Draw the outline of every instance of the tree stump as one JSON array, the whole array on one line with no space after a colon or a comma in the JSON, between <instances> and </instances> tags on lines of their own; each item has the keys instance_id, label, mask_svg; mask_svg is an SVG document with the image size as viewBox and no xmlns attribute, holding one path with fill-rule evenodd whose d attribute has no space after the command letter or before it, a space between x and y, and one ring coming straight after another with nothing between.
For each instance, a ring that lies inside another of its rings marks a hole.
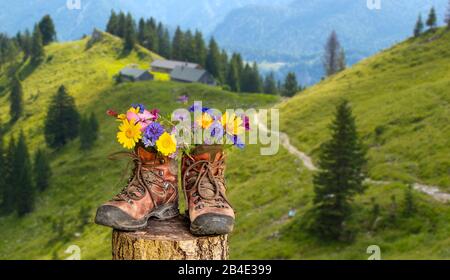
<instances>
[{"instance_id":1,"label":"tree stump","mask_svg":"<svg viewBox=\"0 0 450 280\"><path fill-rule=\"evenodd\" d=\"M113 260L227 260L229 255L228 239L228 235L199 237L192 235L189 230L188 220L180 216L176 218L164 221L156 220L151 220L146 229L134 232L127 232L114 230L112 236L112 254Z\"/></svg>"}]
</instances>

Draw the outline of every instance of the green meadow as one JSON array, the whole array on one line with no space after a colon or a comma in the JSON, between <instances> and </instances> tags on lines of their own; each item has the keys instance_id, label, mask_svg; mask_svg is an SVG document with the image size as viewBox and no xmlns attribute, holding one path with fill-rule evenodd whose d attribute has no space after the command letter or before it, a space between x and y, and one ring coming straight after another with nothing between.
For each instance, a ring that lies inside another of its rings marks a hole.
<instances>
[{"instance_id":1,"label":"green meadow","mask_svg":"<svg viewBox=\"0 0 450 280\"><path fill-rule=\"evenodd\" d=\"M80 152L78 139L59 150L51 151L52 180L50 188L38 195L34 212L22 218L13 215L0 218L0 259L63 259L69 256L64 251L71 245L79 245L82 259L111 259L111 229L92 224L96 208L122 188L121 180L127 161L108 161L108 155L122 149L115 139L117 123L105 114L106 109L126 110L131 103L142 103L169 112L183 105L176 103L177 96L188 94L191 101L200 99L205 105L217 108L280 108L281 129L289 134L294 145L316 158L319 147L329 136L328 128L337 100L343 97L349 99L354 109L360 133L369 149L369 171L373 179L394 181L387 185L368 185L366 193L355 198L355 211L349 225L354 229L353 242L324 243L305 231L308 220L306 213L312 206L312 173L302 166L301 162L281 147L279 153L273 156L260 156L260 145L249 145L243 150L233 149L228 151L227 180L229 197L237 213L236 227L230 238L231 259L366 259L371 255L366 252L368 245L380 245L382 259L450 259L450 208L423 194L413 193L417 211L411 217L404 214L404 193L409 182L424 182L450 189L449 166L450 32L439 30L416 39L410 39L310 88L291 99L283 100L276 96L227 92L217 87L154 81L116 85L112 77L125 65L135 64L144 69L157 55L140 48L128 54L121 53L121 40L107 34L90 48L85 47L89 38L74 42L52 44L46 48L46 60L36 68L25 62L19 70L24 89L25 114L16 124L7 127L5 141L23 129L31 152L44 145L43 126L49 100L62 83L66 86L82 114L94 112L100 121L99 139L90 152ZM3 123L8 122L8 88L5 73L0 73L0 108ZM375 216L372 210L376 202L381 208ZM291 209L296 213L292 218L287 214Z\"/></svg>"}]
</instances>

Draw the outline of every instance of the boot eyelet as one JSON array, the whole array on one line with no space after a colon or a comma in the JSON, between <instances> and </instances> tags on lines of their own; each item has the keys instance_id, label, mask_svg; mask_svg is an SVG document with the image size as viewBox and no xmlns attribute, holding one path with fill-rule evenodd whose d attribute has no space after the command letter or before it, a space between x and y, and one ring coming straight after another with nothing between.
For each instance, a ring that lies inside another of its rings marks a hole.
<instances>
[{"instance_id":1,"label":"boot eyelet","mask_svg":"<svg viewBox=\"0 0 450 280\"><path fill-rule=\"evenodd\" d=\"M161 169L161 171L159 171L159 175L162 176L164 175L164 173Z\"/></svg>"},{"instance_id":2,"label":"boot eyelet","mask_svg":"<svg viewBox=\"0 0 450 280\"><path fill-rule=\"evenodd\" d=\"M163 160L162 158L160 161L160 164L164 164L165 162L164 158Z\"/></svg>"}]
</instances>

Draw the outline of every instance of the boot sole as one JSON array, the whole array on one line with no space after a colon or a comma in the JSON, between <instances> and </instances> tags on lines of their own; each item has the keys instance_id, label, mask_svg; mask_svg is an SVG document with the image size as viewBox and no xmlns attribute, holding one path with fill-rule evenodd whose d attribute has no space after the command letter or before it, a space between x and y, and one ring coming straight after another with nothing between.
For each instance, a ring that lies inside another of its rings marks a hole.
<instances>
[{"instance_id":1,"label":"boot sole","mask_svg":"<svg viewBox=\"0 0 450 280\"><path fill-rule=\"evenodd\" d=\"M216 214L205 214L198 217L192 222L191 221L190 230L192 234L198 236L221 235L227 234L231 233L234 227L234 218L228 216Z\"/></svg>"},{"instance_id":2,"label":"boot sole","mask_svg":"<svg viewBox=\"0 0 450 280\"><path fill-rule=\"evenodd\" d=\"M127 214L116 207L120 217L115 217L111 218L110 214L106 211L102 211L100 207L98 210L95 219L96 224L105 226L113 228L117 230L126 231L133 231L140 230L146 228L149 220L153 218L160 220L166 220L174 218L179 215L178 204L172 204L168 205L163 205L155 209L140 220L136 220L132 218Z\"/></svg>"}]
</instances>

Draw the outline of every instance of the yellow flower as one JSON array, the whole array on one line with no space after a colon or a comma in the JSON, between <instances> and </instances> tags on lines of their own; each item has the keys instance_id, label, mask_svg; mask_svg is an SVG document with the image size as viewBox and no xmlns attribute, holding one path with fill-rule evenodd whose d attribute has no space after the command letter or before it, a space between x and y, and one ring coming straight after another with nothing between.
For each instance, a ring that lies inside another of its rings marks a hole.
<instances>
[{"instance_id":1,"label":"yellow flower","mask_svg":"<svg viewBox=\"0 0 450 280\"><path fill-rule=\"evenodd\" d=\"M158 151L165 156L167 156L175 152L176 152L177 147L177 143L175 137L166 132L164 132L159 138L156 142L156 146Z\"/></svg>"},{"instance_id":2,"label":"yellow flower","mask_svg":"<svg viewBox=\"0 0 450 280\"><path fill-rule=\"evenodd\" d=\"M140 113L140 109L138 108L130 107L127 112L133 112L131 113L139 114Z\"/></svg>"},{"instance_id":3,"label":"yellow flower","mask_svg":"<svg viewBox=\"0 0 450 280\"><path fill-rule=\"evenodd\" d=\"M245 132L245 128L243 126L243 122L242 118L238 117L234 114L230 116L227 115L227 113L224 113L221 120L222 124L222 125L228 134L235 135L240 135Z\"/></svg>"},{"instance_id":4,"label":"yellow flower","mask_svg":"<svg viewBox=\"0 0 450 280\"><path fill-rule=\"evenodd\" d=\"M201 117L199 117L196 121L198 125L204 129L206 129L210 127L213 122L213 121L212 117L208 114L207 113L203 113Z\"/></svg>"},{"instance_id":5,"label":"yellow flower","mask_svg":"<svg viewBox=\"0 0 450 280\"><path fill-rule=\"evenodd\" d=\"M126 115L124 114L119 114L117 117L118 121L122 121L126 119Z\"/></svg>"},{"instance_id":6,"label":"yellow flower","mask_svg":"<svg viewBox=\"0 0 450 280\"><path fill-rule=\"evenodd\" d=\"M120 130L117 134L117 138L119 143L123 145L123 147L129 149L133 149L138 141L141 139L142 135L141 129L141 125L138 123L136 124L130 123L126 118L119 127L119 131Z\"/></svg>"}]
</instances>

